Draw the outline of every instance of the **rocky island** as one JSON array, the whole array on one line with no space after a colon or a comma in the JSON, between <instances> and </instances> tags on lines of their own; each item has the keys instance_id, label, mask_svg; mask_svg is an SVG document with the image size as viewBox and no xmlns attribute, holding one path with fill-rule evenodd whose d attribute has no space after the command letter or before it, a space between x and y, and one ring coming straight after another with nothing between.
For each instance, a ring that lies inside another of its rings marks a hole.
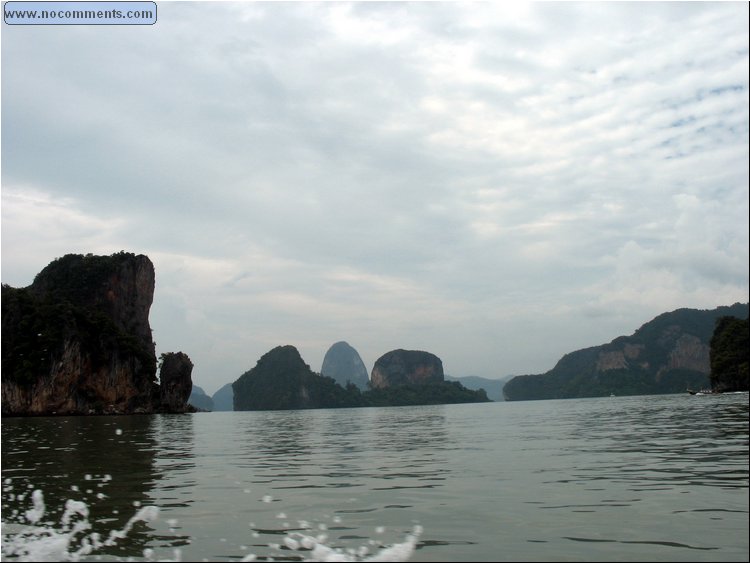
<instances>
[{"instance_id":1,"label":"rocky island","mask_svg":"<svg viewBox=\"0 0 750 563\"><path fill-rule=\"evenodd\" d=\"M711 342L720 320L725 317L736 318L742 331L742 319L748 319L748 304L735 303L731 306L724 306L709 310L701 310L684 308L662 314L643 325L630 336L620 336L606 344L583 349L564 355L553 369L543 374L516 376L502 388L506 400L527 400L629 395L684 393L688 389L704 389L712 386L724 389L740 389L741 374L729 383L712 381ZM743 365L730 352L712 362L723 365L722 359L727 358L730 365ZM745 350L744 371L744 389L747 390L747 344L736 347ZM732 336L734 340L742 341L740 337Z\"/></svg>"},{"instance_id":2,"label":"rocky island","mask_svg":"<svg viewBox=\"0 0 750 563\"><path fill-rule=\"evenodd\" d=\"M359 389L363 391L367 390L369 382L368 372L357 350L344 341L339 341L331 346L325 354L321 369L321 375L333 378L339 384L345 387L349 383L356 385Z\"/></svg>"},{"instance_id":3,"label":"rocky island","mask_svg":"<svg viewBox=\"0 0 750 563\"><path fill-rule=\"evenodd\" d=\"M372 387L376 389L413 384L440 383L444 381L444 375L442 361L432 353L422 351L398 349L385 354L378 359L373 368L371 376Z\"/></svg>"},{"instance_id":4,"label":"rocky island","mask_svg":"<svg viewBox=\"0 0 750 563\"><path fill-rule=\"evenodd\" d=\"M345 388L332 378L313 372L303 360L294 346L287 345L277 347L262 356L255 367L244 374L232 384L233 394L233 410L272 410L326 408L345 408L375 406L398 406L482 402L490 401L483 390L469 390L457 382L444 382L442 363L438 357L428 352L404 350L394 350L384 355L376 362L371 378L370 388L364 392L348 379ZM377 387L371 382L377 380Z\"/></svg>"},{"instance_id":5,"label":"rocky island","mask_svg":"<svg viewBox=\"0 0 750 563\"><path fill-rule=\"evenodd\" d=\"M262 356L255 367L244 374L232 384L233 392L234 410L277 410L344 407L359 406L356 387L344 389L331 378L314 373L304 361L294 346L287 345L277 347Z\"/></svg>"},{"instance_id":6,"label":"rocky island","mask_svg":"<svg viewBox=\"0 0 750 563\"><path fill-rule=\"evenodd\" d=\"M190 393L192 364L184 353L167 354L162 357L162 384L157 381L157 360L148 317L154 294L155 280L154 266L147 256L124 252L108 256L69 254L52 262L37 275L31 285L22 289L2 285L2 415L7 416L66 414L123 414L186 411Z\"/></svg>"}]
</instances>

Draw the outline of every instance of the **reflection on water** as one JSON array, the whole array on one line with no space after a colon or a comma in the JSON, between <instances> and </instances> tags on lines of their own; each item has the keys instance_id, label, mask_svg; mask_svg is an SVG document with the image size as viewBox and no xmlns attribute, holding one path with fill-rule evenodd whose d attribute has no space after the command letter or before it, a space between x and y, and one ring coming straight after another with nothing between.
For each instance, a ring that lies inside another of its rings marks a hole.
<instances>
[{"instance_id":1,"label":"reflection on water","mask_svg":"<svg viewBox=\"0 0 750 563\"><path fill-rule=\"evenodd\" d=\"M68 499L83 502L89 511L89 520L98 524L96 531L106 537L111 531L123 529L139 508L150 502L150 492L162 479L165 471L171 471L171 463L157 462L157 451L167 454L161 460L185 459L184 450L174 456L169 444L175 444L174 435L185 435L189 442L191 419L185 416L179 423L160 416L97 416L81 417L4 418L2 422L2 475L9 495L3 495L4 521L6 512L18 511L12 501L23 501L30 492L37 489L43 492L45 509L44 521L52 525L60 522ZM141 555L143 547L150 539L140 523L128 542L102 551L120 556Z\"/></svg>"},{"instance_id":2,"label":"reflection on water","mask_svg":"<svg viewBox=\"0 0 750 563\"><path fill-rule=\"evenodd\" d=\"M305 488L342 488L362 486L369 481L387 481L378 488L388 489L437 486L448 469L441 451L447 439L444 415L430 411L396 409L353 409L247 413L237 428L240 467L254 470L254 484L263 483L274 489ZM405 459L404 452L412 452L413 456Z\"/></svg>"},{"instance_id":3,"label":"reflection on water","mask_svg":"<svg viewBox=\"0 0 750 563\"><path fill-rule=\"evenodd\" d=\"M448 447L449 435L446 428L446 420L441 405L432 409L407 409L401 408L381 409L377 411L372 425L374 436L373 447L378 453L378 462L373 475L385 481L374 488L376 490L390 490L440 487L451 472L442 448ZM413 453L408 460L403 459L405 451Z\"/></svg>"},{"instance_id":4,"label":"reflection on water","mask_svg":"<svg viewBox=\"0 0 750 563\"><path fill-rule=\"evenodd\" d=\"M677 484L747 489L748 467L745 459L737 454L748 450L748 420L749 408L747 402L722 403L715 397L685 396L683 400L662 396L653 396L651 402L613 399L610 403L600 402L600 407L578 413L573 424L575 440L570 451L573 455L607 453L607 460L611 465L611 472L603 471L601 467L593 468L599 479L618 479L638 484L639 488L671 486Z\"/></svg>"}]
</instances>

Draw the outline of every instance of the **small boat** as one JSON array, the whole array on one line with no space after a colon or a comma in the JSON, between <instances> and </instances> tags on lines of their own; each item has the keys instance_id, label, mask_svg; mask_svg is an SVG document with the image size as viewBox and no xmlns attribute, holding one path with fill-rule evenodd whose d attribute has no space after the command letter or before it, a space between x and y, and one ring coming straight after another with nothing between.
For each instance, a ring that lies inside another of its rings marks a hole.
<instances>
[{"instance_id":1,"label":"small boat","mask_svg":"<svg viewBox=\"0 0 750 563\"><path fill-rule=\"evenodd\" d=\"M688 388L687 391L690 395L706 395L717 394L721 394L721 393L717 391L713 391L712 389L704 389L696 391Z\"/></svg>"}]
</instances>

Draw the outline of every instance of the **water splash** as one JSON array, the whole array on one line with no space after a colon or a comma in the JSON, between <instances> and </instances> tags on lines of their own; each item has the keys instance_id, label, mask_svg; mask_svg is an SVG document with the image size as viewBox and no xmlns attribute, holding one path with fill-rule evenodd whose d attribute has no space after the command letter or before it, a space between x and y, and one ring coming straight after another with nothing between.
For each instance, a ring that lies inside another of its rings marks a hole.
<instances>
[{"instance_id":1,"label":"water splash","mask_svg":"<svg viewBox=\"0 0 750 563\"><path fill-rule=\"evenodd\" d=\"M18 523L3 522L1 554L4 558L19 561L77 561L99 549L115 545L118 540L126 537L137 522L152 522L158 518L158 508L151 506L140 508L121 530L111 530L106 540L102 540L98 532L90 532L89 509L85 502L70 499L66 501L65 508L58 526L54 526L49 523L39 524L46 512L43 492L37 488L32 494L33 508L25 511L23 519ZM11 480L6 480L4 491L12 490Z\"/></svg>"},{"instance_id":2,"label":"water splash","mask_svg":"<svg viewBox=\"0 0 750 563\"><path fill-rule=\"evenodd\" d=\"M99 532L92 530L89 507L85 502L70 499L66 501L64 510L58 524L43 520L47 512L43 492L36 488L31 494L31 508L24 511L14 510L11 514L17 521L6 521L4 516L2 526L2 556L3 560L44 562L53 561L84 561L88 559L100 559L104 548L114 546L127 537L137 523L152 523L158 521L159 509L155 506L141 506L136 502L137 511L121 529L111 530L104 540ZM314 526L307 521L299 520L303 531L288 531L280 543L269 543L268 547L276 552L271 556L252 553L243 555L241 561L272 560L284 560L329 562L356 561L370 562L391 561L407 561L417 548L419 538L423 531L421 526L415 525L403 542L385 546L373 540L357 548L342 548L329 545L326 524L319 524L317 528L320 533L314 536ZM144 548L142 560L129 556L126 561L182 561L182 551L175 547L168 556L157 554L153 548ZM27 493L7 495L10 500L26 500ZM13 489L11 479L5 479L3 492L7 493ZM177 524L177 519L167 519L168 526L173 529ZM375 529L381 534L384 529L381 525ZM286 518L286 514L278 513L277 518ZM340 523L340 517L335 516L334 521Z\"/></svg>"}]
</instances>

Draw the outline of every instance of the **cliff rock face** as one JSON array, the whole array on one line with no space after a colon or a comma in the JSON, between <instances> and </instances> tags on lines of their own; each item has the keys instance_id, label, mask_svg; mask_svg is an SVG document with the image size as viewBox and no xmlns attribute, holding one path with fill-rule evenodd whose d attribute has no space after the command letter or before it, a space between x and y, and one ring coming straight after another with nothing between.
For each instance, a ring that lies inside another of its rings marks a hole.
<instances>
[{"instance_id":1,"label":"cliff rock face","mask_svg":"<svg viewBox=\"0 0 750 563\"><path fill-rule=\"evenodd\" d=\"M391 387L408 384L421 384L445 381L442 362L437 356L428 352L398 349L386 353L375 362L370 379L372 387L376 389Z\"/></svg>"},{"instance_id":2,"label":"cliff rock face","mask_svg":"<svg viewBox=\"0 0 750 563\"><path fill-rule=\"evenodd\" d=\"M327 352L324 358L321 370L321 374L332 378L341 385L345 386L350 382L355 385L361 390L366 390L368 387L369 379L367 370L360 356L356 350L346 342L342 341L332 345Z\"/></svg>"},{"instance_id":3,"label":"cliff rock face","mask_svg":"<svg viewBox=\"0 0 750 563\"><path fill-rule=\"evenodd\" d=\"M155 275L153 264L147 256L122 252L111 256L68 255L52 262L37 275L29 290L32 295L38 298L53 297L58 300L63 300L83 309L101 313L111 320L117 329L135 338L146 351L155 356L155 347L149 322L149 314L154 295Z\"/></svg>"},{"instance_id":4,"label":"cliff rock face","mask_svg":"<svg viewBox=\"0 0 750 563\"><path fill-rule=\"evenodd\" d=\"M191 376L193 364L187 355L181 352L169 353L164 355L160 372L160 394L162 407L169 412L179 412L186 409L187 405L192 389L192 381Z\"/></svg>"},{"instance_id":5,"label":"cliff rock face","mask_svg":"<svg viewBox=\"0 0 750 563\"><path fill-rule=\"evenodd\" d=\"M685 392L687 388L699 389L709 387L710 361L710 341L717 319L725 315L747 318L748 305L738 303L729 307L721 307L711 310L681 309L660 315L642 326L632 336L621 336L606 344L576 351L565 355L552 370L544 374L520 376L514 378L505 385L503 391L507 400L541 399L666 393Z\"/></svg>"},{"instance_id":6,"label":"cliff rock face","mask_svg":"<svg viewBox=\"0 0 750 563\"><path fill-rule=\"evenodd\" d=\"M147 256L121 252L111 256L77 255L69 254L52 262L37 275L32 285L25 288L2 287L2 415L145 413L162 410L159 385L156 380L156 357L148 317L153 298L155 277L153 265Z\"/></svg>"}]
</instances>

